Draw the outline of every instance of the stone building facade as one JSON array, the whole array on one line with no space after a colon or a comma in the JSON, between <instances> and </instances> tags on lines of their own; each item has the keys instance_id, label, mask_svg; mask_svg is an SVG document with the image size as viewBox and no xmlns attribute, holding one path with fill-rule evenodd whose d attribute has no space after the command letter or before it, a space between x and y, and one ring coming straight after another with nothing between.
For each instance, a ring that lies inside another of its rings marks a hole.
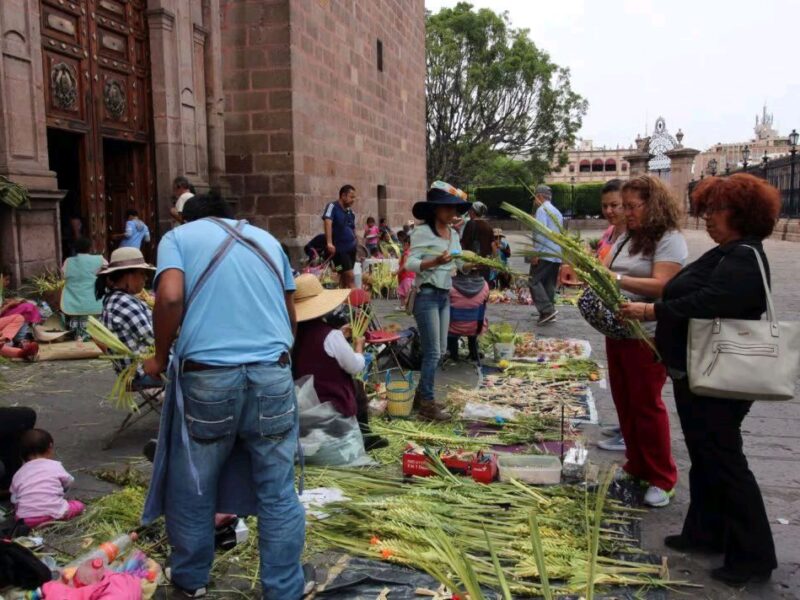
<instances>
[{"instance_id":1,"label":"stone building facade","mask_svg":"<svg viewBox=\"0 0 800 600\"><path fill-rule=\"evenodd\" d=\"M425 66L424 0L222 0L223 67L226 104L225 122L226 168L231 194L238 199L238 211L278 235L290 246L298 246L323 229L320 217L325 202L335 199L339 188L346 182L357 187L358 199L355 209L361 224L367 216L386 217L393 226L408 218L411 203L423 198L426 186L424 80Z\"/></svg>"},{"instance_id":2,"label":"stone building facade","mask_svg":"<svg viewBox=\"0 0 800 600\"><path fill-rule=\"evenodd\" d=\"M16 283L44 269L56 267L71 239L78 235L90 237L96 251L110 251L112 234L123 231L126 209L136 208L155 235L169 227L170 181L178 173L186 174L198 188L209 187L224 171L223 105L219 0L2 0L0 10L0 174L29 189L31 209L12 209L0 204L0 267ZM145 252L153 257L153 244Z\"/></svg>"},{"instance_id":3,"label":"stone building facade","mask_svg":"<svg viewBox=\"0 0 800 600\"><path fill-rule=\"evenodd\" d=\"M629 165L624 156L634 150L633 146L625 148L611 148L594 146L591 140L581 140L577 146L567 152L568 159L565 165L550 173L545 179L546 183L574 183L578 184L594 182L604 182L614 178L625 179L629 178Z\"/></svg>"},{"instance_id":4,"label":"stone building facade","mask_svg":"<svg viewBox=\"0 0 800 600\"><path fill-rule=\"evenodd\" d=\"M126 209L136 208L155 234L145 254L153 260L158 236L170 228L171 180L185 174L199 191L218 185L234 200L239 213L296 247L321 229L321 209L346 182L355 185L359 193L358 216L385 216L395 225L407 217L411 203L423 197L426 186L424 100L425 49L424 0L0 0L0 174L26 187L32 201L29 209L13 209L0 203L0 271L11 275L15 284L47 268L55 268L75 235L90 236L95 250L107 253L114 247L113 234L123 230Z\"/></svg>"}]
</instances>

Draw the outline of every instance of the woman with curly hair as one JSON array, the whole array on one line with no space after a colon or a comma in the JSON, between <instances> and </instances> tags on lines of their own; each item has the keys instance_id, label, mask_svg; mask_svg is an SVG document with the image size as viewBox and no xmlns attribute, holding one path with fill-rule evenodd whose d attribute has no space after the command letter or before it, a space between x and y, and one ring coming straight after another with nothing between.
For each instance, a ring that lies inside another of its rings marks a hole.
<instances>
[{"instance_id":1,"label":"woman with curly hair","mask_svg":"<svg viewBox=\"0 0 800 600\"><path fill-rule=\"evenodd\" d=\"M681 534L666 536L664 543L677 551L724 552L724 565L712 571L711 577L739 587L749 581L767 579L777 566L774 543L760 490L743 452L741 425L752 404L748 401L703 397L691 393L687 376L687 340L689 319L760 319L766 309L766 297L755 250L761 258L769 279L769 265L761 241L772 233L780 208L779 191L764 181L749 174L738 174L725 178L705 178L692 193L694 212L705 220L707 232L718 245L681 271L664 287L661 300L650 303L634 303L623 306L622 315L644 321L657 321L656 344L672 378L677 409L690 459L690 503Z\"/></svg>"},{"instance_id":2,"label":"woman with curly hair","mask_svg":"<svg viewBox=\"0 0 800 600\"><path fill-rule=\"evenodd\" d=\"M671 451L669 417L661 396L666 379L666 370L647 343L636 338L614 339L606 337L606 347L610 385L620 424L626 458L620 477L636 480L647 485L643 503L653 507L662 507L669 504L677 478L677 470ZM613 246L608 256L608 265L624 295L634 301L653 301L660 298L665 285L682 267L688 256L686 241L678 229L682 210L665 184L657 177L642 175L627 181L621 191L627 231ZM651 325L646 329L652 336L656 329ZM616 449L601 441L605 449Z\"/></svg>"}]
</instances>

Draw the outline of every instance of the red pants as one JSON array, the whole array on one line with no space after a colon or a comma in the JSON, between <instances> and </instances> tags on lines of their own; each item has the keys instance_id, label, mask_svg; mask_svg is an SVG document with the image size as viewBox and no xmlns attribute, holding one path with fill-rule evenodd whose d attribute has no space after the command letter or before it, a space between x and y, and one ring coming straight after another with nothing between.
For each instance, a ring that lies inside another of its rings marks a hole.
<instances>
[{"instance_id":1,"label":"red pants","mask_svg":"<svg viewBox=\"0 0 800 600\"><path fill-rule=\"evenodd\" d=\"M677 469L671 453L670 424L667 410L662 400L661 393L666 380L666 371L664 366L656 361L653 351L643 341L630 339L618 340L606 338L606 348L611 392L617 411L621 430L626 446L626 463L622 468L631 475L667 491L672 490L677 482Z\"/></svg>"},{"instance_id":2,"label":"red pants","mask_svg":"<svg viewBox=\"0 0 800 600\"><path fill-rule=\"evenodd\" d=\"M11 342L25 324L25 320L23 316L18 314L14 314L6 317L0 317L0 356L8 358L18 358L22 353L22 349L13 347Z\"/></svg>"}]
</instances>

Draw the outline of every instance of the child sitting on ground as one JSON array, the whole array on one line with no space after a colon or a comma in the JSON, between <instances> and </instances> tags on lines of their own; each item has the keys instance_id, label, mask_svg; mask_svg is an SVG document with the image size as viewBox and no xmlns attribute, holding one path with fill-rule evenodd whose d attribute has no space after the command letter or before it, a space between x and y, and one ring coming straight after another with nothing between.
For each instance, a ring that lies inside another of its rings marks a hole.
<instances>
[{"instance_id":1,"label":"child sitting on ground","mask_svg":"<svg viewBox=\"0 0 800 600\"><path fill-rule=\"evenodd\" d=\"M20 453L25 462L13 477L10 489L11 493L11 502L15 505L16 518L23 521L29 527L33 528L55 520L70 520L81 514L85 508L84 504L75 500L65 500L64 493L74 480L59 461L53 460L54 452L53 438L48 432L41 429L30 429L23 434L20 440Z\"/></svg>"}]
</instances>

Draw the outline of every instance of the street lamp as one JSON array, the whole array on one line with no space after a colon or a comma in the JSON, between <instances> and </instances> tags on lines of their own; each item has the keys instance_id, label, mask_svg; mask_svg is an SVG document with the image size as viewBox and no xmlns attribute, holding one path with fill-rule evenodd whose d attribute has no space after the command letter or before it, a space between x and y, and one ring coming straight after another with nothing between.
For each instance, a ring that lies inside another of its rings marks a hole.
<instances>
[{"instance_id":1,"label":"street lamp","mask_svg":"<svg viewBox=\"0 0 800 600\"><path fill-rule=\"evenodd\" d=\"M718 161L714 158L712 158L708 163L708 169L712 177L716 176L718 165Z\"/></svg>"},{"instance_id":2,"label":"street lamp","mask_svg":"<svg viewBox=\"0 0 800 600\"><path fill-rule=\"evenodd\" d=\"M789 217L795 212L794 200L795 178L795 158L797 151L797 146L800 136L794 128L789 136L790 150L790 174L789 197Z\"/></svg>"},{"instance_id":3,"label":"street lamp","mask_svg":"<svg viewBox=\"0 0 800 600\"><path fill-rule=\"evenodd\" d=\"M726 176L730 174L730 164L726 157L725 174Z\"/></svg>"},{"instance_id":4,"label":"street lamp","mask_svg":"<svg viewBox=\"0 0 800 600\"><path fill-rule=\"evenodd\" d=\"M574 218L574 207L575 195L574 197L575 182L576 180L574 176L570 176L571 190L571 195L570 212L570 216Z\"/></svg>"},{"instance_id":5,"label":"street lamp","mask_svg":"<svg viewBox=\"0 0 800 600\"><path fill-rule=\"evenodd\" d=\"M763 177L766 181L767 179L767 168L769 160L767 150L764 150L764 153L761 160L761 164L763 171L764 175Z\"/></svg>"},{"instance_id":6,"label":"street lamp","mask_svg":"<svg viewBox=\"0 0 800 600\"><path fill-rule=\"evenodd\" d=\"M743 166L743 170L746 170L747 168L751 152L748 145L745 145L744 149L742 150Z\"/></svg>"}]
</instances>

